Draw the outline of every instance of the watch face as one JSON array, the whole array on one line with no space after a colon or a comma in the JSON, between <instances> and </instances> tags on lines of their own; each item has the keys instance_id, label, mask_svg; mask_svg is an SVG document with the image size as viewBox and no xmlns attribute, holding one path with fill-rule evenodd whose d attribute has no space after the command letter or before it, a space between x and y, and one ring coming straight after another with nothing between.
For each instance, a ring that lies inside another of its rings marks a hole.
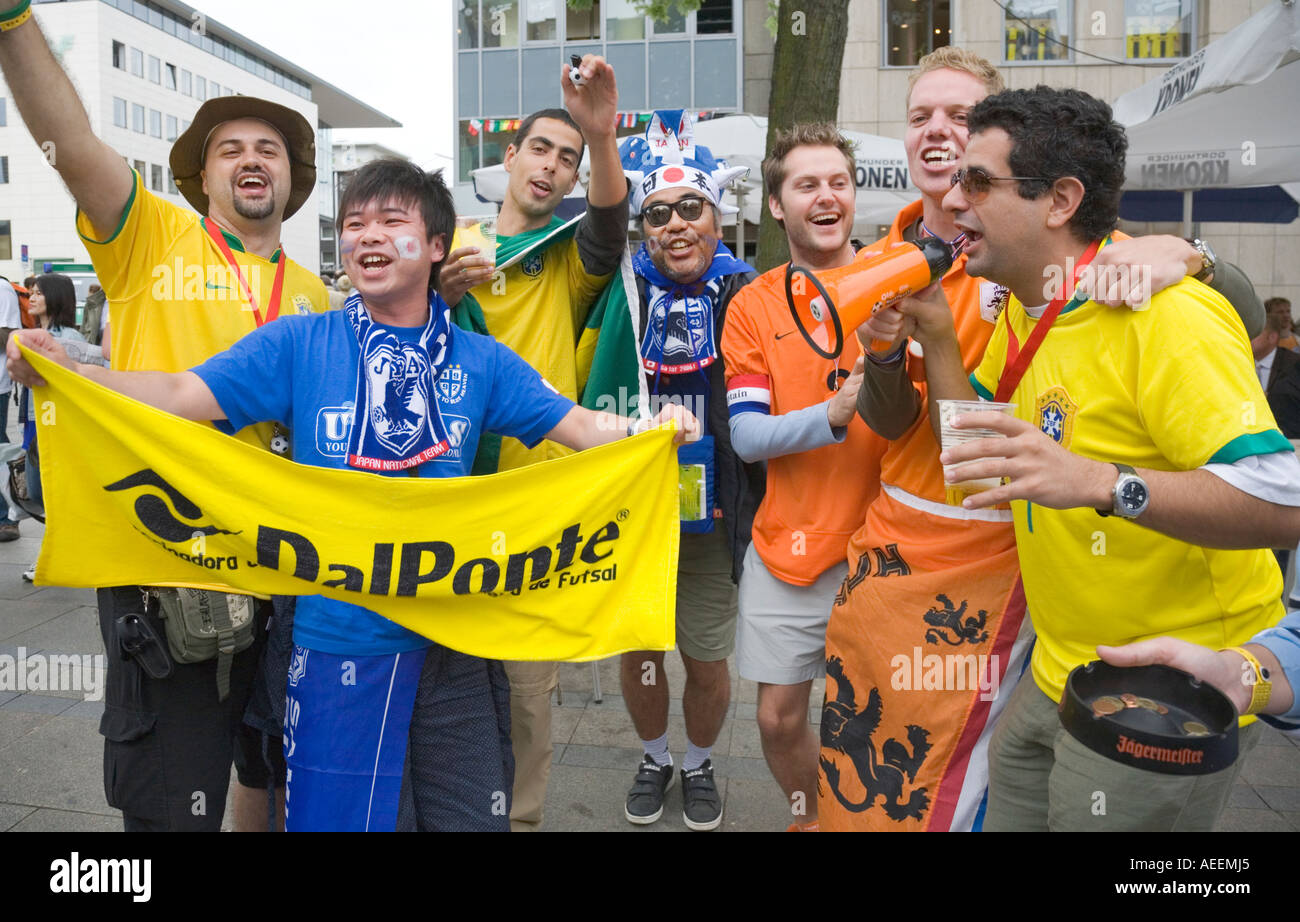
<instances>
[{"instance_id":1,"label":"watch face","mask_svg":"<svg viewBox=\"0 0 1300 922\"><path fill-rule=\"evenodd\" d=\"M1118 491L1119 501L1126 510L1134 514L1141 510L1147 501L1148 492L1146 487L1141 481L1133 480L1124 484Z\"/></svg>"}]
</instances>

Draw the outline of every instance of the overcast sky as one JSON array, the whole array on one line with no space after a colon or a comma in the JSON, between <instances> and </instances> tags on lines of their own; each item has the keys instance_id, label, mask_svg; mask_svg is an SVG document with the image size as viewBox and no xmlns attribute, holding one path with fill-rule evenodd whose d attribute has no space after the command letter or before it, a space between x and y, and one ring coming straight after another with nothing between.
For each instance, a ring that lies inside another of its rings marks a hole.
<instances>
[{"instance_id":1,"label":"overcast sky","mask_svg":"<svg viewBox=\"0 0 1300 922\"><path fill-rule=\"evenodd\" d=\"M404 154L427 169L451 165L453 137L452 73L454 69L451 0L213 0L188 0L196 9L404 124L401 129L337 130L335 142L376 141Z\"/></svg>"}]
</instances>

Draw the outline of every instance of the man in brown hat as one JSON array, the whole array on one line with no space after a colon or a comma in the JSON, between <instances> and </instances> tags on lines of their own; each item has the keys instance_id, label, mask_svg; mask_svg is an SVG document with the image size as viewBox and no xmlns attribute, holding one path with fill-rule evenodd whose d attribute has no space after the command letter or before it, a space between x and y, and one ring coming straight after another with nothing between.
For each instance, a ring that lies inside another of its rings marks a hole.
<instances>
[{"instance_id":1,"label":"man in brown hat","mask_svg":"<svg viewBox=\"0 0 1300 922\"><path fill-rule=\"evenodd\" d=\"M309 199L315 183L313 128L297 111L245 95L206 101L172 149L170 162L178 187L198 215L152 194L112 147L94 135L81 102L25 4L0 16L0 67L30 133L47 152L78 205L77 224L113 312L113 369L178 372L193 367L278 315L326 310L329 300L317 275L289 261L280 246L281 224ZM236 829L266 828L266 810L257 789L284 783L280 740L241 723L263 648L271 603L237 596L224 598L234 619L252 617L256 628L254 645L232 657L190 664L173 663L168 653L158 594L134 586L98 590L100 619L109 665L101 732L105 737L105 788L108 804L123 811L126 830L220 830L233 757L240 777L234 804ZM259 425L238 432L237 438L264 447L287 447L287 434ZM266 689L269 700L283 699L283 687Z\"/></svg>"}]
</instances>

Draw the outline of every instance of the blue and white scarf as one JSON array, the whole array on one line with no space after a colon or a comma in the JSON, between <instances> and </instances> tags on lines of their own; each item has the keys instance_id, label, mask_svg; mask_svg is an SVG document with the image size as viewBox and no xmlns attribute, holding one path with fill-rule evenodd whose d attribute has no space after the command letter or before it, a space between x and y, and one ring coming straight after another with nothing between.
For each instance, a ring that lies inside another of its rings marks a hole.
<instances>
[{"instance_id":1,"label":"blue and white scarf","mask_svg":"<svg viewBox=\"0 0 1300 922\"><path fill-rule=\"evenodd\" d=\"M724 276L754 271L748 264L736 258L722 242L718 241L712 262L698 280L686 286L666 278L655 268L644 242L633 257L634 271L646 280L648 309L645 331L640 350L643 369L656 374L676 375L700 371L716 361L718 355L713 310Z\"/></svg>"},{"instance_id":2,"label":"blue and white scarf","mask_svg":"<svg viewBox=\"0 0 1300 922\"><path fill-rule=\"evenodd\" d=\"M430 292L430 317L417 343L406 343L388 329L372 321L359 292L352 293L342 308L359 344L361 354L355 396L355 409L347 456L348 466L374 471L389 471L410 469L446 453L451 447L436 398L435 383L446 361L451 343L450 308L436 292Z\"/></svg>"}]
</instances>

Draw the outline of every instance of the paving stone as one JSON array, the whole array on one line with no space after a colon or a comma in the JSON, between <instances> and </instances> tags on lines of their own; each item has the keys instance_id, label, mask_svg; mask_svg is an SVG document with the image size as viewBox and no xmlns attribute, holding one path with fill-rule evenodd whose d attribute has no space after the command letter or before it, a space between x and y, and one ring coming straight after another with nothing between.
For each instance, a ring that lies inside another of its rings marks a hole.
<instances>
[{"instance_id":1,"label":"paving stone","mask_svg":"<svg viewBox=\"0 0 1300 922\"><path fill-rule=\"evenodd\" d=\"M779 786L770 778L766 782L728 778L727 783L722 829L730 831L757 831L780 832L785 830L793 820L790 809Z\"/></svg>"},{"instance_id":2,"label":"paving stone","mask_svg":"<svg viewBox=\"0 0 1300 922\"><path fill-rule=\"evenodd\" d=\"M1290 821L1278 814L1268 810L1257 810L1230 808L1224 810L1214 828L1218 832L1289 832L1293 831Z\"/></svg>"},{"instance_id":3,"label":"paving stone","mask_svg":"<svg viewBox=\"0 0 1300 922\"><path fill-rule=\"evenodd\" d=\"M0 803L0 831L6 831L10 829L24 818L32 813L36 808L27 805Z\"/></svg>"},{"instance_id":4,"label":"paving stone","mask_svg":"<svg viewBox=\"0 0 1300 922\"><path fill-rule=\"evenodd\" d=\"M1262 785L1300 787L1300 760L1295 751L1284 747L1268 746L1256 746L1247 756L1240 777L1255 787Z\"/></svg>"},{"instance_id":5,"label":"paving stone","mask_svg":"<svg viewBox=\"0 0 1300 922\"><path fill-rule=\"evenodd\" d=\"M1268 807L1280 813L1293 812L1300 812L1300 789L1286 786L1271 786L1261 785L1255 787L1256 793Z\"/></svg>"},{"instance_id":6,"label":"paving stone","mask_svg":"<svg viewBox=\"0 0 1300 922\"><path fill-rule=\"evenodd\" d=\"M18 696L2 706L4 710L57 715L67 710L76 703L76 699L52 695L29 693Z\"/></svg>"},{"instance_id":7,"label":"paving stone","mask_svg":"<svg viewBox=\"0 0 1300 922\"><path fill-rule=\"evenodd\" d=\"M29 654L40 652L79 655L104 655L104 648L96 609L82 605L17 634L6 637L6 644L24 646Z\"/></svg>"},{"instance_id":8,"label":"paving stone","mask_svg":"<svg viewBox=\"0 0 1300 922\"><path fill-rule=\"evenodd\" d=\"M54 715L11 710L0 707L0 751L10 745L23 736L52 719ZM0 800L3 800L7 792L4 778L0 778Z\"/></svg>"},{"instance_id":9,"label":"paving stone","mask_svg":"<svg viewBox=\"0 0 1300 922\"><path fill-rule=\"evenodd\" d=\"M10 830L12 832L123 832L121 813L117 811L107 815L46 808L41 808L34 811Z\"/></svg>"},{"instance_id":10,"label":"paving stone","mask_svg":"<svg viewBox=\"0 0 1300 922\"><path fill-rule=\"evenodd\" d=\"M102 739L91 724L84 720L57 717L49 720L0 749L0 800L62 810L104 814L113 813L104 800L102 761Z\"/></svg>"},{"instance_id":11,"label":"paving stone","mask_svg":"<svg viewBox=\"0 0 1300 922\"><path fill-rule=\"evenodd\" d=\"M1268 805L1263 800L1253 787L1239 782L1232 787L1227 804L1229 808L1250 809L1268 809Z\"/></svg>"},{"instance_id":12,"label":"paving stone","mask_svg":"<svg viewBox=\"0 0 1300 922\"><path fill-rule=\"evenodd\" d=\"M4 603L0 608L4 615L0 619L0 641L18 646L15 639L31 629L85 605L73 602L52 600L46 601L23 600L21 604Z\"/></svg>"}]
</instances>

